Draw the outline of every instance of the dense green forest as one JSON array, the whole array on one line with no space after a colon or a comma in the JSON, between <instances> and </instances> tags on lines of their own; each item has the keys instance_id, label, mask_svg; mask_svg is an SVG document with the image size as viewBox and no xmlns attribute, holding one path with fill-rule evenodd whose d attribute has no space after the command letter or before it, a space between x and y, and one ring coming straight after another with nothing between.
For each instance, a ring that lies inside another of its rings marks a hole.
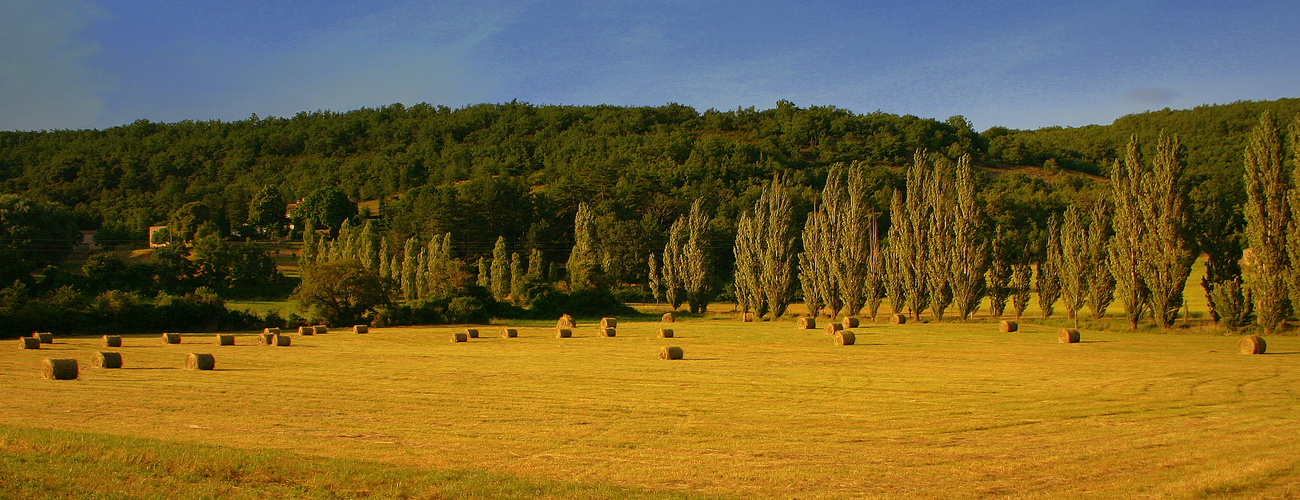
<instances>
[{"instance_id":1,"label":"dense green forest","mask_svg":"<svg viewBox=\"0 0 1300 500\"><path fill-rule=\"evenodd\" d=\"M751 207L769 181L779 175L789 189L798 228L802 226L835 164L854 164L865 171L873 211L882 215L881 231L888 232L891 192L904 189L904 169L920 149L954 161L968 154L976 170L975 188L989 220L1024 239L1027 254L1042 254L1048 220L1074 201L1107 196L1103 181L1131 138L1150 146L1161 132L1180 137L1197 221L1216 221L1234 236L1239 230L1243 145L1264 110L1286 119L1300 112L1300 98L1150 112L1122 117L1110 125L1021 131L995 127L979 133L961 116L940 120L880 113L859 114L829 106L801 108L785 100L768 110L698 111L690 107L538 106L525 103L481 104L458 109L424 104L340 112L304 112L290 118L251 118L235 122L136 123L102 130L0 132L0 194L4 194L0 248L5 282L22 281L39 294L67 281L31 278L66 255L79 229L96 229L102 245L129 247L144 245L148 226L162 223L187 240L211 240L188 259L200 263L196 270L153 272L153 284L134 287L142 294L186 292L157 283L180 282L226 296L280 293L275 285L251 291L199 270L205 254L260 271L244 279L264 284L278 279L262 260L218 247L212 238L229 241L300 239L307 219L335 234L345 218L356 228L369 221L386 244L398 249L410 238L449 234L453 253L466 263L491 254L499 237L509 253L537 253L549 263L566 263L574 243L574 217L583 202L589 206L599 235L604 271L612 283L643 284L647 279L647 256L664 248L672 224L700 198L708 215L713 264L723 297L733 265L731 251L740 215ZM278 217L286 203L303 200L292 221ZM353 211L356 203L378 199L378 213Z\"/></svg>"}]
</instances>

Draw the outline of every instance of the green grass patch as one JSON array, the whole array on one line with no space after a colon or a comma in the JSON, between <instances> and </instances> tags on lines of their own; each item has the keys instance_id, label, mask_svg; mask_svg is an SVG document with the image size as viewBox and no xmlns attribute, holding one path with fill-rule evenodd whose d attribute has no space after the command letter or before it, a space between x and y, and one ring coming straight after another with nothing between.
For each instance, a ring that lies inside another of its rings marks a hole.
<instances>
[{"instance_id":1,"label":"green grass patch","mask_svg":"<svg viewBox=\"0 0 1300 500\"><path fill-rule=\"evenodd\" d=\"M355 460L307 457L290 452L240 449L128 437L0 426L0 498L221 498L226 499L303 498L318 499L363 498L456 499L612 498L653 499L704 497L676 492L655 492L597 484L524 479L472 470L434 470Z\"/></svg>"}]
</instances>

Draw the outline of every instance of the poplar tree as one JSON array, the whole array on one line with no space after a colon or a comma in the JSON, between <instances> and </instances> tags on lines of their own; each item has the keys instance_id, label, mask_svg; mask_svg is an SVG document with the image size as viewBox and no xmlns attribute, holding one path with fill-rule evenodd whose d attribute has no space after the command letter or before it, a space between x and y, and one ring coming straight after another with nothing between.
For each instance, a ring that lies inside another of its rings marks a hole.
<instances>
[{"instance_id":1,"label":"poplar tree","mask_svg":"<svg viewBox=\"0 0 1300 500\"><path fill-rule=\"evenodd\" d=\"M969 155L965 155L958 160L955 172L955 201L949 206L952 211L948 258L949 263L947 279L959 317L964 321L977 310L987 292L986 275L989 268L989 244L980 237L983 217L977 202Z\"/></svg>"},{"instance_id":2,"label":"poplar tree","mask_svg":"<svg viewBox=\"0 0 1300 500\"><path fill-rule=\"evenodd\" d=\"M586 203L580 203L575 219L574 243L567 266L568 281L571 289L576 290L599 288L603 282L601 275L600 260L600 253L598 249L598 233L595 221L595 217Z\"/></svg>"},{"instance_id":3,"label":"poplar tree","mask_svg":"<svg viewBox=\"0 0 1300 500\"><path fill-rule=\"evenodd\" d=\"M677 310L685 299L684 285L682 281L682 273L684 273L684 258L681 254L682 247L687 236L685 222L679 218L670 228L668 241L666 242L662 256L661 274L664 283L665 299L673 310Z\"/></svg>"},{"instance_id":4,"label":"poplar tree","mask_svg":"<svg viewBox=\"0 0 1300 500\"><path fill-rule=\"evenodd\" d=\"M524 262L522 256L517 252L513 252L510 257L510 297L513 303L517 305L521 304L524 296L525 286L527 280Z\"/></svg>"},{"instance_id":5,"label":"poplar tree","mask_svg":"<svg viewBox=\"0 0 1300 500\"><path fill-rule=\"evenodd\" d=\"M830 317L835 318L843 306L834 273L833 251L835 247L831 237L828 210L824 205L819 207L815 205L806 222L802 233L803 251L799 256L800 278L807 305L813 315L827 307L830 311Z\"/></svg>"},{"instance_id":6,"label":"poplar tree","mask_svg":"<svg viewBox=\"0 0 1300 500\"><path fill-rule=\"evenodd\" d=\"M1045 258L1038 263L1037 281L1039 304L1044 319L1049 318L1053 315L1055 304L1061 295L1061 278L1060 274L1063 249L1060 242L1060 231L1056 216L1052 215L1049 219L1047 228L1048 238Z\"/></svg>"},{"instance_id":7,"label":"poplar tree","mask_svg":"<svg viewBox=\"0 0 1300 500\"><path fill-rule=\"evenodd\" d=\"M416 237L412 236L406 240L404 247L401 282L404 297L408 300L415 300L418 298L416 289L417 285L416 282L419 259L420 246Z\"/></svg>"},{"instance_id":8,"label":"poplar tree","mask_svg":"<svg viewBox=\"0 0 1300 500\"><path fill-rule=\"evenodd\" d=\"M1116 286L1116 280L1111 272L1109 248L1112 235L1109 205L1103 201L1096 201L1090 212L1085 253L1088 261L1087 270L1087 287L1084 300L1085 304L1092 312L1093 319L1102 319L1113 300Z\"/></svg>"},{"instance_id":9,"label":"poplar tree","mask_svg":"<svg viewBox=\"0 0 1300 500\"><path fill-rule=\"evenodd\" d=\"M946 161L937 161L936 155L927 155L926 161L931 171L924 186L924 202L926 215L928 216L927 243L924 248L925 258L924 272L926 285L930 299L929 304L932 316L937 321L942 321L946 310L953 300L953 294L949 278L955 264L952 260L955 242L953 231L955 212L953 208L955 201L952 170L948 166Z\"/></svg>"},{"instance_id":10,"label":"poplar tree","mask_svg":"<svg viewBox=\"0 0 1300 500\"><path fill-rule=\"evenodd\" d=\"M866 284L870 261L870 225L874 215L869 204L869 192L861 166L855 163L832 174L843 177L839 193L827 193L822 196L839 198L834 202L825 204L832 216L830 231L835 248L832 258L835 264L834 273L846 317L858 315L866 303ZM828 181L827 190L831 187Z\"/></svg>"},{"instance_id":11,"label":"poplar tree","mask_svg":"<svg viewBox=\"0 0 1300 500\"><path fill-rule=\"evenodd\" d=\"M866 306L870 317L874 323L878 314L880 305L885 296L887 277L885 266L885 257L879 236L879 215L873 214L870 220L869 229L869 250L868 273L864 288L866 295Z\"/></svg>"},{"instance_id":12,"label":"poplar tree","mask_svg":"<svg viewBox=\"0 0 1300 500\"><path fill-rule=\"evenodd\" d=\"M481 255L477 261L477 274L476 285L491 291L490 261Z\"/></svg>"},{"instance_id":13,"label":"poplar tree","mask_svg":"<svg viewBox=\"0 0 1300 500\"><path fill-rule=\"evenodd\" d=\"M1010 254L1010 244L1009 237L1000 225L995 230L995 238L992 246L990 267L988 274L988 291L990 303L990 315L995 318L999 318L1003 315L1007 303L1014 291L1012 280L1014 272Z\"/></svg>"},{"instance_id":14,"label":"poplar tree","mask_svg":"<svg viewBox=\"0 0 1300 500\"><path fill-rule=\"evenodd\" d=\"M1246 268L1249 278L1250 292L1256 302L1254 308L1258 323L1267 334L1282 327L1290 311L1287 282L1291 266L1288 260L1288 229L1292 224L1292 213L1287 201L1288 177L1283 165L1282 141L1271 113L1265 112L1251 133L1244 154L1244 182L1247 198L1243 210L1246 221L1246 235L1251 248L1250 263Z\"/></svg>"},{"instance_id":15,"label":"poplar tree","mask_svg":"<svg viewBox=\"0 0 1300 500\"><path fill-rule=\"evenodd\" d=\"M709 218L703 213L703 198L696 199L686 220L687 239L681 253L684 257L684 275L682 281L687 294L691 313L705 313L712 298L712 259L708 228Z\"/></svg>"},{"instance_id":16,"label":"poplar tree","mask_svg":"<svg viewBox=\"0 0 1300 500\"><path fill-rule=\"evenodd\" d=\"M504 236L499 236L496 242L492 253L493 257L490 271L491 275L491 291L494 297L499 301L504 301L511 291L512 283L510 269L511 264L510 256L507 250Z\"/></svg>"},{"instance_id":17,"label":"poplar tree","mask_svg":"<svg viewBox=\"0 0 1300 500\"><path fill-rule=\"evenodd\" d=\"M375 229L372 221L367 220L358 237L356 250L357 256L365 269L378 272L380 257L380 249L379 236Z\"/></svg>"},{"instance_id":18,"label":"poplar tree","mask_svg":"<svg viewBox=\"0 0 1300 500\"><path fill-rule=\"evenodd\" d=\"M1156 154L1149 168L1144 168L1138 198L1138 209L1144 223L1141 274L1148 291L1149 309L1157 323L1163 328L1170 328L1176 319L1178 311L1183 306L1185 284L1196 256L1188 239L1187 186L1183 178L1184 166L1181 157L1181 145L1177 136L1168 136L1162 132L1157 141Z\"/></svg>"},{"instance_id":19,"label":"poplar tree","mask_svg":"<svg viewBox=\"0 0 1300 500\"><path fill-rule=\"evenodd\" d=\"M1085 221L1082 210L1078 205L1070 205L1064 213L1059 233L1060 252L1055 254L1057 260L1056 267L1059 276L1062 301L1067 313L1067 318L1073 320L1076 328L1078 327L1078 315L1085 302L1085 298L1088 287L1089 267L1090 262L1087 252L1088 227Z\"/></svg>"},{"instance_id":20,"label":"poplar tree","mask_svg":"<svg viewBox=\"0 0 1300 500\"><path fill-rule=\"evenodd\" d=\"M743 313L752 309L761 317L769 310L777 317L783 316L790 302L793 278L794 240L791 204L784 185L778 176L764 188L752 211L742 214L737 227L737 241L733 250L736 257L736 275L735 284L738 301L746 301L741 305Z\"/></svg>"},{"instance_id":21,"label":"poplar tree","mask_svg":"<svg viewBox=\"0 0 1300 500\"><path fill-rule=\"evenodd\" d=\"M547 277L545 272L547 268L544 256L540 249L534 248L531 252L528 261L528 266L527 273L528 277L537 281L546 281Z\"/></svg>"},{"instance_id":22,"label":"poplar tree","mask_svg":"<svg viewBox=\"0 0 1300 500\"><path fill-rule=\"evenodd\" d=\"M884 253L884 267L889 277L884 281L887 295L890 301L891 311L895 314L902 314L906 311L907 289L908 279L904 276L907 263L911 261L908 251L911 247L907 240L908 235L903 220L905 213L903 193L894 191L891 201L890 215L892 224L887 237Z\"/></svg>"},{"instance_id":23,"label":"poplar tree","mask_svg":"<svg viewBox=\"0 0 1300 500\"><path fill-rule=\"evenodd\" d=\"M1032 290L1033 265L1029 263L1025 262L1023 263L1017 263L1012 265L1012 277L1011 281L1012 289L1012 304L1017 320L1021 318L1028 305Z\"/></svg>"},{"instance_id":24,"label":"poplar tree","mask_svg":"<svg viewBox=\"0 0 1300 500\"><path fill-rule=\"evenodd\" d=\"M1124 159L1115 163L1110 178L1115 209L1113 217L1114 231L1109 247L1110 270L1115 279L1116 297L1124 308L1131 329L1136 329L1148 306L1148 291L1142 275L1144 234L1145 228L1139 199L1143 172L1137 143L1135 137L1129 141Z\"/></svg>"},{"instance_id":25,"label":"poplar tree","mask_svg":"<svg viewBox=\"0 0 1300 500\"><path fill-rule=\"evenodd\" d=\"M648 259L648 285L655 301L656 305L660 303L663 297L663 286L659 267L654 253L650 253ZM530 266L531 269L531 261Z\"/></svg>"}]
</instances>

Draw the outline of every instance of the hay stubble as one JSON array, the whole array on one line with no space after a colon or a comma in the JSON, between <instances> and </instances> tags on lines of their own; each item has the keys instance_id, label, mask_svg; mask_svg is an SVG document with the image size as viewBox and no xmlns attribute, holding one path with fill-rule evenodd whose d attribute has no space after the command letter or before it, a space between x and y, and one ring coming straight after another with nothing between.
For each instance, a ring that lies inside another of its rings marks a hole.
<instances>
[{"instance_id":1,"label":"hay stubble","mask_svg":"<svg viewBox=\"0 0 1300 500\"><path fill-rule=\"evenodd\" d=\"M1282 437L1295 428L1293 389L1300 381L1292 355L1240 356L1221 337L1090 331L1089 342L1072 348L987 333L992 324L921 324L880 328L854 348L836 348L821 332L792 330L788 322L739 323L731 316L721 321L691 319L689 339L673 341L693 355L674 363L657 360L655 333L662 325L624 321L616 343L587 337L559 342L543 334L451 345L444 340L453 328L391 328L383 336L339 336L305 349L223 349L222 369L191 377L175 369L178 351L155 346L131 351L130 371L87 371L76 384L29 384L43 351L10 351L0 358L0 382L11 396L0 418L31 425L260 449L292 449L307 454L436 467L510 471L528 477L596 482L745 498L939 497L1024 495L1054 497L1196 496L1201 489L1249 484L1253 477L1274 477L1278 485L1296 478L1283 472L1300 452L1300 445ZM1300 352L1300 340L1279 336L1268 348L1278 354ZM91 353L99 339L71 339L70 346ZM845 462L872 473L843 474ZM1270 496L1269 489L1240 496ZM130 390L145 385L164 390Z\"/></svg>"}]
</instances>

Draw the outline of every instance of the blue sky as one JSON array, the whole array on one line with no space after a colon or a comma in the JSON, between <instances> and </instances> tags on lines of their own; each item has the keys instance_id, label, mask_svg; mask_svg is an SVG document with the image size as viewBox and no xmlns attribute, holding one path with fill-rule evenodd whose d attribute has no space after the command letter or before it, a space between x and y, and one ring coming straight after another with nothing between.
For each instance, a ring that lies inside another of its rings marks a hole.
<instances>
[{"instance_id":1,"label":"blue sky","mask_svg":"<svg viewBox=\"0 0 1300 500\"><path fill-rule=\"evenodd\" d=\"M782 98L801 106L830 105L860 113L877 111L937 118L964 114L980 131L996 125L1019 128L1105 124L1129 112L1300 96L1300 8L1294 0L1251 2L1103 0L1088 2L998 1L967 2L733 1L348 1L0 0L0 130L104 128L136 121L223 120L292 115L300 111L336 110L425 102L456 108L475 103L517 100L540 104L690 105L698 109L771 108Z\"/></svg>"}]
</instances>

